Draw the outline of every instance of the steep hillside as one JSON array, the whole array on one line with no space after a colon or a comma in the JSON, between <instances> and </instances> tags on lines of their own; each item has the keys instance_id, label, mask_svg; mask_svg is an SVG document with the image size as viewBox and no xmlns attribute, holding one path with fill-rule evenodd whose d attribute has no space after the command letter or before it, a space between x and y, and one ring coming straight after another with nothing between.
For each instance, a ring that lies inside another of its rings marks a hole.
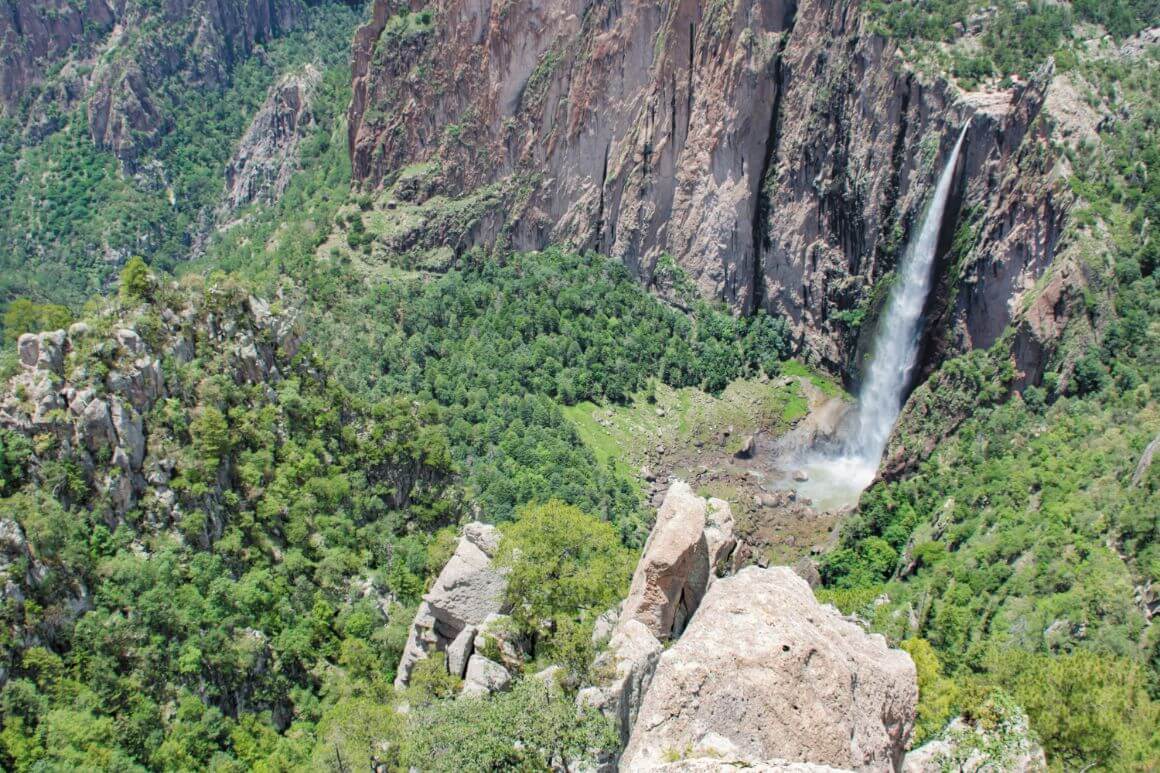
<instances>
[{"instance_id":1,"label":"steep hillside","mask_svg":"<svg viewBox=\"0 0 1160 773\"><path fill-rule=\"evenodd\" d=\"M198 250L209 229L230 222L212 214L224 199L234 209L261 192L255 187L245 196L235 190L242 161L257 152L251 145L275 145L277 139L246 137L247 128L266 102L277 103L275 84L284 77L301 77L307 65L315 69L320 83L302 95L327 105L319 111L328 115L341 109L326 102L346 90L348 36L360 13L340 3L311 7L288 2L244 5L201 3L158 6L134 3L112 9L108 30L97 24L101 16L83 18L86 38L69 45L47 42L34 22L42 17L62 26L79 10L69 3L57 12L43 5L6 5L0 16L0 39L7 48L3 67L18 67L22 53L36 53L20 80L1 91L8 104L0 121L0 234L7 247L0 259L0 307L19 297L78 308L89 295L103 290L130 255L145 255L154 266L171 268ZM296 168L296 142L278 148L289 167ZM306 121L281 141L307 134L313 123ZM4 31L4 13L11 12L17 27ZM234 166L228 193L224 169ZM298 109L309 115L311 107L303 102Z\"/></svg>"},{"instance_id":2,"label":"steep hillside","mask_svg":"<svg viewBox=\"0 0 1160 773\"><path fill-rule=\"evenodd\" d=\"M253 297L228 278L182 287L159 285L140 272L123 285L123 301L63 330L21 337L19 373L8 380L0 400L0 517L4 628L0 679L5 682L1 742L6 766L119 769L231 769L307 764L313 749L314 728L347 678L390 668L397 648L385 626L396 600L412 601L425 558L426 533L456 518L456 497L447 493L452 467L444 430L406 399L367 404L342 391L302 340L303 328L295 312Z\"/></svg>"}]
</instances>

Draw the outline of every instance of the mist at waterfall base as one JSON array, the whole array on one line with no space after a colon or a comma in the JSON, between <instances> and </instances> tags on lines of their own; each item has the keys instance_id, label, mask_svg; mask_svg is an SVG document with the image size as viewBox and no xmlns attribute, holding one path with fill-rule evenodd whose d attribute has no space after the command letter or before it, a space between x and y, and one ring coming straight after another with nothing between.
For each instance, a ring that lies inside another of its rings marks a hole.
<instances>
[{"instance_id":1,"label":"mist at waterfall base","mask_svg":"<svg viewBox=\"0 0 1160 773\"><path fill-rule=\"evenodd\" d=\"M794 481L793 486L799 495L810 499L816 509L829 511L857 504L860 494L874 479L889 436L901 410L904 393L911 380L921 342L922 314L930 288L940 229L949 195L957 159L967 131L965 125L938 179L919 230L907 246L875 334L871 357L859 395L854 415L844 424L845 436L823 448L812 448L802 452L793 467L807 475L807 480Z\"/></svg>"}]
</instances>

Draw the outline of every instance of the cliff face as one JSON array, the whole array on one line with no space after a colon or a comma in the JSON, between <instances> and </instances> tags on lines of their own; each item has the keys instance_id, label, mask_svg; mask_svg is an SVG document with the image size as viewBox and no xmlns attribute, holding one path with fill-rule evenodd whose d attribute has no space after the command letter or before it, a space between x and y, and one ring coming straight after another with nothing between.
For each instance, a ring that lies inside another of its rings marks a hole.
<instances>
[{"instance_id":1,"label":"cliff face","mask_svg":"<svg viewBox=\"0 0 1160 773\"><path fill-rule=\"evenodd\" d=\"M221 0L171 0L155 8L119 0L89 0L83 5L58 0L45 4L20 1L0 11L0 102L8 114L27 104L30 127L51 130L51 118L82 102L86 107L91 137L98 146L112 150L122 161L130 161L168 129L173 119L159 107L154 91L167 79L180 74L187 85L218 86L226 83L235 65L253 52L256 46L296 23L304 6L294 0L247 0L238 4Z\"/></svg>"},{"instance_id":2,"label":"cliff face","mask_svg":"<svg viewBox=\"0 0 1160 773\"><path fill-rule=\"evenodd\" d=\"M421 13L377 0L372 19L356 36L349 141L356 184L369 188L394 185L398 170L426 169L421 186L408 181L408 195L462 197L484 188L469 219L433 219L418 242L464 249L481 244L530 250L553 242L605 252L624 261L641 280L669 293L687 276L703 296L722 299L745 312L761 306L790 320L803 348L830 367L857 378L859 354L868 346L852 321L858 311L874 316L870 286L889 271L962 124L971 125L944 234L947 256L926 355L933 361L948 350L988 346L1020 311L1023 295L1051 263L1068 202L1058 191L1044 146L1043 83L1020 84L999 93L970 94L913 73L893 46L872 32L860 4L820 0L739 3L438 0ZM949 266L951 236L969 211L975 237ZM1042 349L1028 342L1026 368L1041 367Z\"/></svg>"},{"instance_id":3,"label":"cliff face","mask_svg":"<svg viewBox=\"0 0 1160 773\"><path fill-rule=\"evenodd\" d=\"M300 71L287 74L270 89L266 100L251 122L226 170L226 193L216 215L218 222L224 222L241 208L256 201L269 203L277 200L289 185L292 174L297 168L300 142L314 122L313 98L322 76L315 67L308 65Z\"/></svg>"},{"instance_id":4,"label":"cliff face","mask_svg":"<svg viewBox=\"0 0 1160 773\"><path fill-rule=\"evenodd\" d=\"M98 37L111 30L116 17L115 11L103 0L90 0L82 4L61 0L38 2L31 0L15 0L0 7L0 104L6 110L15 106L30 86L39 80L47 65L64 57L70 48L85 41L89 36Z\"/></svg>"}]
</instances>

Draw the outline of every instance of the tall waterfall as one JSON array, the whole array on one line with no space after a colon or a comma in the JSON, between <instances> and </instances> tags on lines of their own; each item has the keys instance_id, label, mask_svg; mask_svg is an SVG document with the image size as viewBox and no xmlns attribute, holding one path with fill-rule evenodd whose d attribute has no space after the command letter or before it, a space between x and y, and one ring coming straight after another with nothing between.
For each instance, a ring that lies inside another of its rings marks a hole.
<instances>
[{"instance_id":1,"label":"tall waterfall","mask_svg":"<svg viewBox=\"0 0 1160 773\"><path fill-rule=\"evenodd\" d=\"M850 453L877 466L902 405L903 394L911 379L921 339L921 316L930 288L939 234L958 156L966 133L965 125L937 182L918 233L910 242L903 257L885 309L876 331L872 355L859 396L857 436L849 439Z\"/></svg>"},{"instance_id":2,"label":"tall waterfall","mask_svg":"<svg viewBox=\"0 0 1160 773\"><path fill-rule=\"evenodd\" d=\"M932 268L936 255L938 239L956 164L966 132L964 127L938 179L919 230L910 241L900 263L890 295L876 331L871 358L859 395L855 421L839 452L816 452L804 459L801 465L810 478L797 488L823 509L856 503L859 494L874 479L887 441L902 407L903 397L915 367L921 336L921 317L932 280Z\"/></svg>"}]
</instances>

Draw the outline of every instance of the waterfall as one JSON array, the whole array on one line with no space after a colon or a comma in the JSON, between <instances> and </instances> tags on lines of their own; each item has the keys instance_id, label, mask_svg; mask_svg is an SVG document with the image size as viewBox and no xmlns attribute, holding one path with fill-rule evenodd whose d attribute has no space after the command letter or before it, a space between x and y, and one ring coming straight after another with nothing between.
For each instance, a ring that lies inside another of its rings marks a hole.
<instances>
[{"instance_id":1,"label":"waterfall","mask_svg":"<svg viewBox=\"0 0 1160 773\"><path fill-rule=\"evenodd\" d=\"M876 331L870 360L860 392L851 432L837 452L814 451L798 465L809 475L797 489L823 509L856 503L860 493L874 478L888 439L902 407L904 393L910 382L916 362L922 333L922 313L930 288L940 229L958 157L966 132L965 125L938 179L919 230L910 241L900 262L890 294Z\"/></svg>"},{"instance_id":2,"label":"waterfall","mask_svg":"<svg viewBox=\"0 0 1160 773\"><path fill-rule=\"evenodd\" d=\"M871 358L859 396L857 419L857 435L847 441L852 455L877 466L902 406L904 392L910 381L916 362L921 336L921 316L930 288L939 234L958 156L966 133L965 125L936 184L918 233L909 243L899 267L887 304L876 331Z\"/></svg>"}]
</instances>

